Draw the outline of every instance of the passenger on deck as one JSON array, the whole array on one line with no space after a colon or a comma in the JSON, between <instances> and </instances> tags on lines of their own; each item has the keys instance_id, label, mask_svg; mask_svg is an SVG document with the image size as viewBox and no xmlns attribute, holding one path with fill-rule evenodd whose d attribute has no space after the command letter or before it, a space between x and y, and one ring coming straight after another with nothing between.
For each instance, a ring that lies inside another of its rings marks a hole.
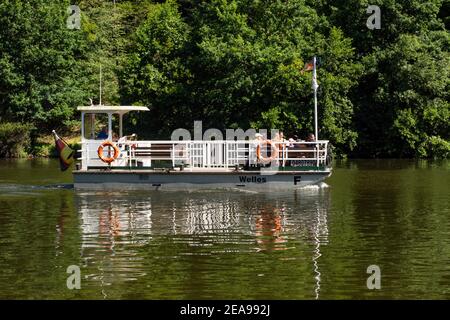
<instances>
[{"instance_id":1,"label":"passenger on deck","mask_svg":"<svg viewBox=\"0 0 450 320\"><path fill-rule=\"evenodd\" d=\"M289 142L287 146L288 146L289 149L293 149L295 145L294 144L295 141L294 138L289 138L288 141Z\"/></svg>"},{"instance_id":2,"label":"passenger on deck","mask_svg":"<svg viewBox=\"0 0 450 320\"><path fill-rule=\"evenodd\" d=\"M313 133L309 133L306 139L307 142L315 142L316 140L316 138L314 134ZM305 157L308 158L315 158L316 156L316 152L310 151L306 153L305 152ZM305 147L305 149L310 150L315 150L316 146L317 145L311 144L307 144ZM307 160L307 164L310 165L311 163L314 164L314 162L308 161Z\"/></svg>"},{"instance_id":3,"label":"passenger on deck","mask_svg":"<svg viewBox=\"0 0 450 320\"><path fill-rule=\"evenodd\" d=\"M316 141L315 135L313 133L309 133L307 138L306 139L307 142L311 142Z\"/></svg>"},{"instance_id":4,"label":"passenger on deck","mask_svg":"<svg viewBox=\"0 0 450 320\"><path fill-rule=\"evenodd\" d=\"M253 140L249 144L248 160L247 160L245 165L247 168L251 166L253 166L257 164L257 159L256 154L257 146L261 144L264 140L264 136L260 133L256 133Z\"/></svg>"},{"instance_id":5,"label":"passenger on deck","mask_svg":"<svg viewBox=\"0 0 450 320\"><path fill-rule=\"evenodd\" d=\"M289 163L290 166L294 166L294 167L303 165L302 164L302 160L300 160L300 159L308 157L308 153L302 151L309 149L308 145L302 143L300 142L305 142L305 140L300 139L298 135L294 135L293 138L289 139L290 143L289 150L289 158L293 158L297 160L291 160ZM292 143L295 142L297 143Z\"/></svg>"},{"instance_id":6,"label":"passenger on deck","mask_svg":"<svg viewBox=\"0 0 450 320\"><path fill-rule=\"evenodd\" d=\"M118 139L118 143L124 143L128 141L132 141L136 140L136 134L131 134L133 135L130 135L126 136L128 135L122 136L122 137Z\"/></svg>"},{"instance_id":7,"label":"passenger on deck","mask_svg":"<svg viewBox=\"0 0 450 320\"><path fill-rule=\"evenodd\" d=\"M278 146L279 150L280 150L279 154L279 158L282 159L284 159L288 157L287 151L289 146L289 140L286 139L283 132L280 132L280 142L281 142ZM283 161L280 161L282 166L284 167L286 164L286 160L281 160Z\"/></svg>"},{"instance_id":8,"label":"passenger on deck","mask_svg":"<svg viewBox=\"0 0 450 320\"><path fill-rule=\"evenodd\" d=\"M264 139L263 135L259 133L256 133L255 136L255 142L262 142Z\"/></svg>"},{"instance_id":9,"label":"passenger on deck","mask_svg":"<svg viewBox=\"0 0 450 320\"><path fill-rule=\"evenodd\" d=\"M104 140L108 138L108 131L107 127L103 127L101 131L99 133L97 137L97 139L99 139Z\"/></svg>"}]
</instances>

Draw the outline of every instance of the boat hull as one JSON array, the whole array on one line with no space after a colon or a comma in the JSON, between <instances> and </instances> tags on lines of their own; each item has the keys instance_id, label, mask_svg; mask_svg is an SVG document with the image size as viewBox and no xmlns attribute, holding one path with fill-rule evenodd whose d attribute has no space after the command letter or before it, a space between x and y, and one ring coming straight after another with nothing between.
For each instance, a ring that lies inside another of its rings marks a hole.
<instances>
[{"instance_id":1,"label":"boat hull","mask_svg":"<svg viewBox=\"0 0 450 320\"><path fill-rule=\"evenodd\" d=\"M240 189L260 191L297 189L309 185L319 183L331 175L331 170L313 171L288 171L272 173L271 172L249 171L215 172L202 171L198 172L187 171L165 172L135 170L115 170L111 171L101 170L89 170L87 171L74 171L74 185L75 189L104 189L123 190L127 189L152 190L183 190L206 189Z\"/></svg>"}]
</instances>

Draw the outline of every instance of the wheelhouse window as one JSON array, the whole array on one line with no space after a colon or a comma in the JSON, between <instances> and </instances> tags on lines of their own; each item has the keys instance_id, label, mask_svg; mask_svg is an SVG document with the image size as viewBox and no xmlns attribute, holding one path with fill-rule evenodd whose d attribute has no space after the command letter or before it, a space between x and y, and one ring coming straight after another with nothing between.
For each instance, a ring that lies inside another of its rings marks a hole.
<instances>
[{"instance_id":1,"label":"wheelhouse window","mask_svg":"<svg viewBox=\"0 0 450 320\"><path fill-rule=\"evenodd\" d=\"M106 140L109 134L108 129L108 115L99 113L85 113L84 116L84 138L91 140Z\"/></svg>"}]
</instances>

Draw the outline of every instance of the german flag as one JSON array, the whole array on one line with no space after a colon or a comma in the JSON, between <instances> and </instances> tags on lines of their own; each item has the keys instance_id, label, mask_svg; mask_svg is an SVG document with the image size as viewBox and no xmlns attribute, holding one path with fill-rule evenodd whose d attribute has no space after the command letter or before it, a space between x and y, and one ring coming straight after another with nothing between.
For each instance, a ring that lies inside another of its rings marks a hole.
<instances>
[{"instance_id":1,"label":"german flag","mask_svg":"<svg viewBox=\"0 0 450 320\"><path fill-rule=\"evenodd\" d=\"M301 71L302 75L305 72L312 71L314 68L314 62L312 59L311 61L306 63L304 67Z\"/></svg>"},{"instance_id":2,"label":"german flag","mask_svg":"<svg viewBox=\"0 0 450 320\"><path fill-rule=\"evenodd\" d=\"M60 167L61 171L63 171L67 170L74 161L75 151L71 149L65 141L57 135L55 131L53 130L52 132L54 136L56 149L58 153L60 162Z\"/></svg>"}]
</instances>

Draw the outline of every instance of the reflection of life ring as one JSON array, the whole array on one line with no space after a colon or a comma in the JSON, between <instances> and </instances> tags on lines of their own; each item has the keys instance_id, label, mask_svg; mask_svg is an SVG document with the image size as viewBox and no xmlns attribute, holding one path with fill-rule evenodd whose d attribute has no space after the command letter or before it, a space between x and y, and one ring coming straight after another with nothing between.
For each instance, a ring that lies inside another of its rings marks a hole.
<instances>
[{"instance_id":1,"label":"reflection of life ring","mask_svg":"<svg viewBox=\"0 0 450 320\"><path fill-rule=\"evenodd\" d=\"M104 162L109 164L110 163L117 159L120 153L120 151L118 147L110 141L106 141L99 146L98 151L98 157ZM114 153L113 156L105 157L104 154L104 148L106 147L110 147L114 149Z\"/></svg>"},{"instance_id":2,"label":"reflection of life ring","mask_svg":"<svg viewBox=\"0 0 450 320\"><path fill-rule=\"evenodd\" d=\"M273 142L270 140L264 140L260 145L259 143L256 149L256 155L258 160L262 162L270 162L274 160L278 157L278 149L274 142ZM271 156L269 157L263 157L261 154L261 146L263 145L270 145L271 147Z\"/></svg>"}]
</instances>

